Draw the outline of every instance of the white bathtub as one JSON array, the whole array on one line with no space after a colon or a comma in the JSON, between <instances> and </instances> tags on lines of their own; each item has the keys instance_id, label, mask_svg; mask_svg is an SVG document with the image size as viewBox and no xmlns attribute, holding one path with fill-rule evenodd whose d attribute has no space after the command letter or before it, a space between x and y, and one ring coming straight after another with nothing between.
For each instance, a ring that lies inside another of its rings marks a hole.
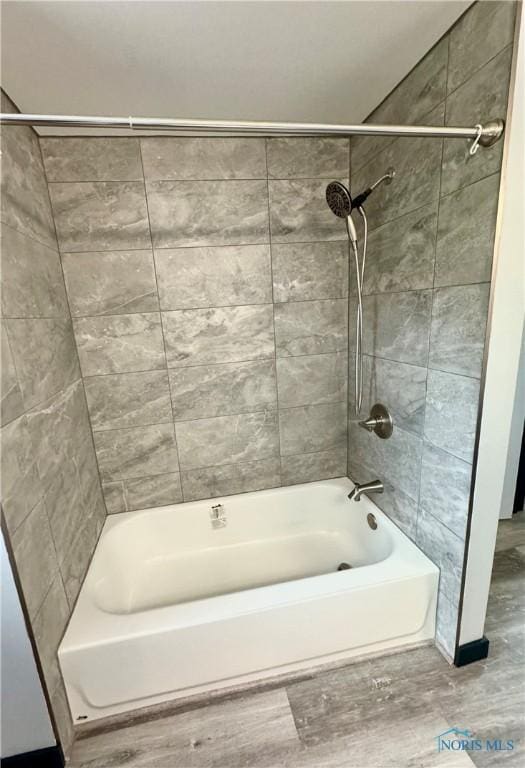
<instances>
[{"instance_id":1,"label":"white bathtub","mask_svg":"<svg viewBox=\"0 0 525 768\"><path fill-rule=\"evenodd\" d=\"M107 520L59 652L59 659L74 720L86 721L189 695L231 686L319 664L433 639L439 571L367 497L356 503L346 499L353 484L345 478L111 516ZM210 518L211 505L223 503L227 526L213 529ZM372 512L378 527L372 531L366 518ZM352 565L351 569L336 571L342 562Z\"/></svg>"}]
</instances>

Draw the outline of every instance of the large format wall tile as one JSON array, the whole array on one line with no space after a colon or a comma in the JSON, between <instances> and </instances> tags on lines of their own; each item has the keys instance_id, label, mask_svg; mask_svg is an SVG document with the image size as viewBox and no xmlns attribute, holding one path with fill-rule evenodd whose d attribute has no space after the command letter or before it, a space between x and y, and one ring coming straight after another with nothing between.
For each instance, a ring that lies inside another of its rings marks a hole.
<instances>
[{"instance_id":1,"label":"large format wall tile","mask_svg":"<svg viewBox=\"0 0 525 768\"><path fill-rule=\"evenodd\" d=\"M279 411L281 451L281 456L344 449L346 438L346 406L343 402L332 404L321 404L283 409Z\"/></svg>"},{"instance_id":2,"label":"large format wall tile","mask_svg":"<svg viewBox=\"0 0 525 768\"><path fill-rule=\"evenodd\" d=\"M441 286L485 282L490 280L493 255L498 202L499 174L495 174L446 196L440 202L436 256L435 286Z\"/></svg>"},{"instance_id":3,"label":"large format wall tile","mask_svg":"<svg viewBox=\"0 0 525 768\"><path fill-rule=\"evenodd\" d=\"M326 181L303 179L299 181L285 180L269 180L270 217L272 241L277 243L296 242L308 242L338 240L346 241L347 237L344 221L333 214L326 203Z\"/></svg>"},{"instance_id":4,"label":"large format wall tile","mask_svg":"<svg viewBox=\"0 0 525 768\"><path fill-rule=\"evenodd\" d=\"M481 376L481 369L485 339L485 330L488 307L490 285L486 283L437 289L434 294L429 359L430 367L454 373L477 377Z\"/></svg>"},{"instance_id":5,"label":"large format wall tile","mask_svg":"<svg viewBox=\"0 0 525 768\"><path fill-rule=\"evenodd\" d=\"M274 338L272 305L246 306L174 311L162 313L168 367L180 367L210 363L220 363L269 358L274 356Z\"/></svg>"},{"instance_id":6,"label":"large format wall tile","mask_svg":"<svg viewBox=\"0 0 525 768\"><path fill-rule=\"evenodd\" d=\"M345 138L302 137L298 138L267 138L268 168L268 176L275 179L314 178L334 179L347 176L349 164L349 140Z\"/></svg>"},{"instance_id":7,"label":"large format wall tile","mask_svg":"<svg viewBox=\"0 0 525 768\"><path fill-rule=\"evenodd\" d=\"M24 520L42 496L42 492L36 457L33 450L32 439L26 415L23 415L2 428L0 435L2 449L0 454L2 475L2 510L5 516L7 527L11 535Z\"/></svg>"},{"instance_id":8,"label":"large format wall tile","mask_svg":"<svg viewBox=\"0 0 525 768\"><path fill-rule=\"evenodd\" d=\"M98 137L86 138L44 138L40 142L48 182L117 181L127 181L142 180L142 168L140 154L139 139L135 138Z\"/></svg>"},{"instance_id":9,"label":"large format wall tile","mask_svg":"<svg viewBox=\"0 0 525 768\"><path fill-rule=\"evenodd\" d=\"M425 511L429 512L460 537L464 539L467 520L472 467L466 462L425 442L423 450L419 504Z\"/></svg>"},{"instance_id":10,"label":"large format wall tile","mask_svg":"<svg viewBox=\"0 0 525 768\"><path fill-rule=\"evenodd\" d=\"M281 358L276 360L279 403L280 408L303 405L345 401L347 384L347 356L343 353Z\"/></svg>"},{"instance_id":11,"label":"large format wall tile","mask_svg":"<svg viewBox=\"0 0 525 768\"><path fill-rule=\"evenodd\" d=\"M156 250L155 255L161 309L168 310L191 308L268 303L272 301L271 269L270 249L269 245L255 245L251 246L234 246L168 249Z\"/></svg>"},{"instance_id":12,"label":"large format wall tile","mask_svg":"<svg viewBox=\"0 0 525 768\"><path fill-rule=\"evenodd\" d=\"M170 248L184 246L230 245L256 244L269 241L268 222L267 181L249 181L150 181L146 184L153 243L155 248Z\"/></svg>"},{"instance_id":13,"label":"large format wall tile","mask_svg":"<svg viewBox=\"0 0 525 768\"><path fill-rule=\"evenodd\" d=\"M383 124L416 124L445 98L447 74L448 39L444 38L432 48L429 52L369 117L368 122ZM357 170L376 153L394 140L390 137L386 138L370 136L357 136L351 138L351 167L353 172Z\"/></svg>"},{"instance_id":14,"label":"large format wall tile","mask_svg":"<svg viewBox=\"0 0 525 768\"><path fill-rule=\"evenodd\" d=\"M96 182L62 183L50 183L49 188L60 249L67 252L89 252L107 250L118 250L148 248L151 244L148 223L148 216L143 182Z\"/></svg>"},{"instance_id":15,"label":"large format wall tile","mask_svg":"<svg viewBox=\"0 0 525 768\"><path fill-rule=\"evenodd\" d=\"M104 491L107 505L115 502L117 488L119 496L119 506L108 507L108 513L130 511L178 503L182 502L182 490L179 472L173 472L168 474L157 475L150 477L141 477L137 479L130 479L104 484ZM109 490L113 486L113 493Z\"/></svg>"},{"instance_id":16,"label":"large format wall tile","mask_svg":"<svg viewBox=\"0 0 525 768\"><path fill-rule=\"evenodd\" d=\"M448 97L446 119L447 125L476 125L484 114L492 119L499 117L505 119L512 51L510 46L504 50L482 68ZM444 146L441 193L446 194L499 171L503 152L504 142L499 140L492 147L484 148L473 156L469 155L468 148L463 141L446 139Z\"/></svg>"},{"instance_id":17,"label":"large format wall tile","mask_svg":"<svg viewBox=\"0 0 525 768\"><path fill-rule=\"evenodd\" d=\"M364 324L363 333L363 349L364 353L425 367L427 363L432 303L432 291L425 290L400 293L378 294L366 297L363 301ZM355 312L350 314L350 338L352 343L355 337Z\"/></svg>"},{"instance_id":18,"label":"large format wall tile","mask_svg":"<svg viewBox=\"0 0 525 768\"><path fill-rule=\"evenodd\" d=\"M425 367L417 366L364 355L363 360L363 398L361 412L363 416L367 415L374 404L379 402L384 404L390 412L395 424L403 429L422 435L424 422L427 371ZM353 414L355 401L355 358L352 354L349 364L349 404Z\"/></svg>"},{"instance_id":19,"label":"large format wall tile","mask_svg":"<svg viewBox=\"0 0 525 768\"><path fill-rule=\"evenodd\" d=\"M152 371L89 377L84 379L84 383L92 427L96 430L113 429L154 424L172 421L171 402L167 370Z\"/></svg>"},{"instance_id":20,"label":"large format wall tile","mask_svg":"<svg viewBox=\"0 0 525 768\"><path fill-rule=\"evenodd\" d=\"M185 501L190 501L229 495L272 488L281 485L280 463L278 458L270 458L257 461L252 461L236 464L200 468L182 472L181 474Z\"/></svg>"},{"instance_id":21,"label":"large format wall tile","mask_svg":"<svg viewBox=\"0 0 525 768\"><path fill-rule=\"evenodd\" d=\"M347 342L347 301L342 299L299 302L292 302L274 305L274 310L276 349L278 357L315 354L342 351L346 350Z\"/></svg>"},{"instance_id":22,"label":"large format wall tile","mask_svg":"<svg viewBox=\"0 0 525 768\"><path fill-rule=\"evenodd\" d=\"M133 428L94 432L95 446L102 480L123 480L170 473L178 469L177 449L175 443L173 423Z\"/></svg>"},{"instance_id":23,"label":"large format wall tile","mask_svg":"<svg viewBox=\"0 0 525 768\"><path fill-rule=\"evenodd\" d=\"M347 294L348 266L348 243L344 241L323 243L277 244L272 245L273 298L275 302L303 301L314 299L325 299L344 298Z\"/></svg>"},{"instance_id":24,"label":"large format wall tile","mask_svg":"<svg viewBox=\"0 0 525 768\"><path fill-rule=\"evenodd\" d=\"M440 569L440 588L456 607L459 600L463 562L464 541L457 536L424 509L420 508L418 513L416 542L423 551Z\"/></svg>"},{"instance_id":25,"label":"large format wall tile","mask_svg":"<svg viewBox=\"0 0 525 768\"><path fill-rule=\"evenodd\" d=\"M11 350L25 407L27 409L50 397L80 377L80 373L75 345L70 320L34 318L30 319L12 319L5 321Z\"/></svg>"},{"instance_id":26,"label":"large format wall tile","mask_svg":"<svg viewBox=\"0 0 525 768\"><path fill-rule=\"evenodd\" d=\"M424 433L427 440L436 446L454 455L467 461L472 461L477 420L477 410L480 384L478 380L430 369L428 374L425 425Z\"/></svg>"},{"instance_id":27,"label":"large format wall tile","mask_svg":"<svg viewBox=\"0 0 525 768\"><path fill-rule=\"evenodd\" d=\"M98 317L86 317L74 319L74 331L83 375L88 376L112 373L119 373L159 369L166 367L159 312L142 314L121 315Z\"/></svg>"},{"instance_id":28,"label":"large format wall tile","mask_svg":"<svg viewBox=\"0 0 525 768\"><path fill-rule=\"evenodd\" d=\"M343 448L299 455L283 456L281 460L281 477L283 485L288 485L313 482L320 480L346 476L347 450Z\"/></svg>"},{"instance_id":29,"label":"large format wall tile","mask_svg":"<svg viewBox=\"0 0 525 768\"><path fill-rule=\"evenodd\" d=\"M177 423L176 431L181 470L185 470L276 457L280 451L276 410L228 416Z\"/></svg>"},{"instance_id":30,"label":"large format wall tile","mask_svg":"<svg viewBox=\"0 0 525 768\"><path fill-rule=\"evenodd\" d=\"M439 198L442 148L442 139L421 138L399 138L376 155L352 176L352 184L351 191L354 196L368 187L391 167L395 168L396 176L390 185L381 185L367 201L366 208L371 230L425 205L435 202ZM441 105L424 119L430 124L439 125L443 123L443 106Z\"/></svg>"},{"instance_id":31,"label":"large format wall tile","mask_svg":"<svg viewBox=\"0 0 525 768\"><path fill-rule=\"evenodd\" d=\"M15 129L9 128L2 131L2 161L1 190L2 205L1 210L1 221L21 233L53 248L56 247L56 237L37 135L30 127L19 127Z\"/></svg>"},{"instance_id":32,"label":"large format wall tile","mask_svg":"<svg viewBox=\"0 0 525 768\"><path fill-rule=\"evenodd\" d=\"M1 346L0 389L0 398L1 406L0 425L3 426L19 416L24 412L24 406L21 391L8 340L6 328L3 322L0 329L1 337Z\"/></svg>"},{"instance_id":33,"label":"large format wall tile","mask_svg":"<svg viewBox=\"0 0 525 768\"><path fill-rule=\"evenodd\" d=\"M498 1L500 2L480 2L473 4L468 13L464 14L450 32L450 45L448 75L448 92L454 90L513 40L516 2Z\"/></svg>"},{"instance_id":34,"label":"large format wall tile","mask_svg":"<svg viewBox=\"0 0 525 768\"><path fill-rule=\"evenodd\" d=\"M438 590L438 601L436 619L436 642L440 648L444 650L450 661L454 659L458 618L457 611L457 607L451 602L442 589Z\"/></svg>"},{"instance_id":35,"label":"large format wall tile","mask_svg":"<svg viewBox=\"0 0 525 768\"><path fill-rule=\"evenodd\" d=\"M7 226L3 226L1 236L1 295L2 315L10 317L63 317L67 315L67 302L59 256L57 250L42 244L26 236Z\"/></svg>"},{"instance_id":36,"label":"large format wall tile","mask_svg":"<svg viewBox=\"0 0 525 768\"><path fill-rule=\"evenodd\" d=\"M147 180L215 180L238 179L259 179L266 178L266 163L264 139L254 138L198 138L152 137L141 139L142 156L144 165L144 175Z\"/></svg>"},{"instance_id":37,"label":"large format wall tile","mask_svg":"<svg viewBox=\"0 0 525 768\"><path fill-rule=\"evenodd\" d=\"M368 242L363 293L370 294L397 291L415 290L432 287L434 272L434 258L437 222L436 204L432 203L371 231ZM355 293L355 269L353 263L351 272L353 287Z\"/></svg>"},{"instance_id":38,"label":"large format wall tile","mask_svg":"<svg viewBox=\"0 0 525 768\"><path fill-rule=\"evenodd\" d=\"M173 401L173 415L176 420L190 420L277 408L275 365L273 360L195 366L169 370L170 384Z\"/></svg>"},{"instance_id":39,"label":"large format wall tile","mask_svg":"<svg viewBox=\"0 0 525 768\"><path fill-rule=\"evenodd\" d=\"M132 251L112 251L76 254L72 253L62 254L62 262L72 316L115 314L123 314L135 312L153 312L159 308L153 258L151 250L134 250Z\"/></svg>"}]
</instances>

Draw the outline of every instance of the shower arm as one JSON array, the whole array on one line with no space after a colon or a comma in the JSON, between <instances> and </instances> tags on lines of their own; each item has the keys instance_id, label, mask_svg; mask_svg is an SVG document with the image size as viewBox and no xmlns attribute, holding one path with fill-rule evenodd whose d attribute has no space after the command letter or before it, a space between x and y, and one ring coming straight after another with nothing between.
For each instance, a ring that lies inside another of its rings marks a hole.
<instances>
[{"instance_id":1,"label":"shower arm","mask_svg":"<svg viewBox=\"0 0 525 768\"><path fill-rule=\"evenodd\" d=\"M8 113L1 113L0 118L0 125L24 125L47 127L117 129L127 129L145 131L161 131L229 134L230 135L289 135L317 136L322 135L363 135L425 137L469 139L473 141L472 147L493 145L502 135L504 130L504 122L500 117L472 127L352 124L339 124L239 121L129 117L85 116Z\"/></svg>"}]
</instances>

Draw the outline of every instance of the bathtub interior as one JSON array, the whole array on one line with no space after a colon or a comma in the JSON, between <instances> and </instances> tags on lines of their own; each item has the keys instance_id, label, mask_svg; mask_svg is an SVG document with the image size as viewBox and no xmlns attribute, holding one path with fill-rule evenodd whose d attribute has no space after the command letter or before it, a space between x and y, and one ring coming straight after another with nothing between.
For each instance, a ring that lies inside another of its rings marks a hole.
<instances>
[{"instance_id":1,"label":"bathtub interior","mask_svg":"<svg viewBox=\"0 0 525 768\"><path fill-rule=\"evenodd\" d=\"M92 564L95 579L88 578L94 601L100 610L114 614L127 614L336 572L343 562L354 569L380 562L390 555L393 545L391 533L384 524L373 531L368 524L366 503L348 502L349 481L311 484L123 514L108 519ZM213 528L210 517L211 505L221 503L227 520L226 527Z\"/></svg>"}]
</instances>

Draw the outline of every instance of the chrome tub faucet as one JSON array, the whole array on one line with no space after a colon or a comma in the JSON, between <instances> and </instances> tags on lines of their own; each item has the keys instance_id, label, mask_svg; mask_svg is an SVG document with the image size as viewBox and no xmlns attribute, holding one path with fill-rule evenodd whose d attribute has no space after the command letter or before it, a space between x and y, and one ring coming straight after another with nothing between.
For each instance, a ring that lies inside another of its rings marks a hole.
<instances>
[{"instance_id":1,"label":"chrome tub faucet","mask_svg":"<svg viewBox=\"0 0 525 768\"><path fill-rule=\"evenodd\" d=\"M383 483L379 480L375 480L366 483L360 484L356 483L354 488L348 495L348 499L356 501L356 502L360 501L361 495L364 493L384 493L384 487Z\"/></svg>"}]
</instances>

